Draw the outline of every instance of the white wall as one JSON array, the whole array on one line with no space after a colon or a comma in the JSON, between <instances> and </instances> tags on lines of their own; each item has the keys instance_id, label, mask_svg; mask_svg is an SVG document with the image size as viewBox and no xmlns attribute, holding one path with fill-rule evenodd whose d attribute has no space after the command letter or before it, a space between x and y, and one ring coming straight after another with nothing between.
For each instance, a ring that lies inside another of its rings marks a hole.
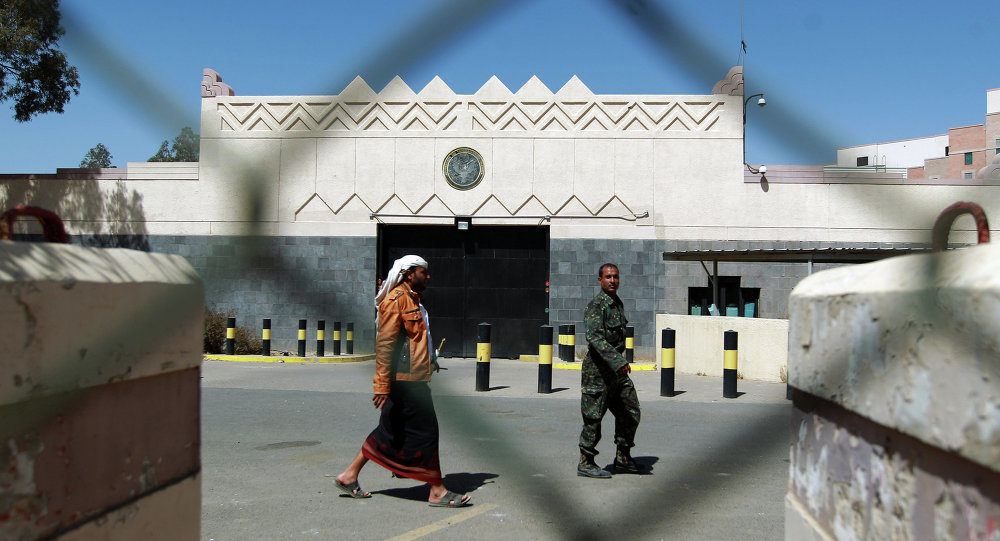
<instances>
[{"instance_id":1,"label":"white wall","mask_svg":"<svg viewBox=\"0 0 1000 541\"><path fill-rule=\"evenodd\" d=\"M948 146L948 136L945 134L905 140L848 147L837 150L837 165L841 167L857 167L857 157L869 157L869 166L879 165L891 168L914 167L922 166L925 159L930 159L944 156L945 147Z\"/></svg>"}]
</instances>

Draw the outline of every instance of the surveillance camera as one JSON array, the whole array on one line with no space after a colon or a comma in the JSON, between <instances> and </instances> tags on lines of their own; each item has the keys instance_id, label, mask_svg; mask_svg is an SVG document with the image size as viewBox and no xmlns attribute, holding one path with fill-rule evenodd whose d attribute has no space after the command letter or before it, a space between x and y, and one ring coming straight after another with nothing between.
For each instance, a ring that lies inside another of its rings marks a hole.
<instances>
[{"instance_id":1,"label":"surveillance camera","mask_svg":"<svg viewBox=\"0 0 1000 541\"><path fill-rule=\"evenodd\" d=\"M761 107L763 107L766 105L766 101L764 97L760 97L758 100L757 105Z\"/></svg>"},{"instance_id":2,"label":"surveillance camera","mask_svg":"<svg viewBox=\"0 0 1000 541\"><path fill-rule=\"evenodd\" d=\"M767 166L765 165L761 165L758 169L759 173L763 174L767 172Z\"/></svg>"}]
</instances>

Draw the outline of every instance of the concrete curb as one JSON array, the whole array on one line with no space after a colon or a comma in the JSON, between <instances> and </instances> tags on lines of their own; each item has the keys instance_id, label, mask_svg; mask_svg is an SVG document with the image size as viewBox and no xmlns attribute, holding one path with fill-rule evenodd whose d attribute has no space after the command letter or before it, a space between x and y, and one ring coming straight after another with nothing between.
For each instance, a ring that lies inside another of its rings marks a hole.
<instances>
[{"instance_id":1,"label":"concrete curb","mask_svg":"<svg viewBox=\"0 0 1000 541\"><path fill-rule=\"evenodd\" d=\"M288 363L299 363L332 364L362 362L374 359L374 354L343 355L336 357L318 357L244 355L204 354L202 359L232 362ZM656 371L656 363L631 363L632 371ZM553 369L570 370L581 370L582 362L576 363L553 363ZM537 363L537 358L532 358L532 356L522 355L520 361ZM476 359L467 359L474 362Z\"/></svg>"},{"instance_id":2,"label":"concrete curb","mask_svg":"<svg viewBox=\"0 0 1000 541\"><path fill-rule=\"evenodd\" d=\"M318 357L278 356L244 355L203 354L203 359L233 362L287 363L300 363L333 364L362 362L374 359L374 354L343 355L335 357L330 356Z\"/></svg>"},{"instance_id":3,"label":"concrete curb","mask_svg":"<svg viewBox=\"0 0 1000 541\"><path fill-rule=\"evenodd\" d=\"M576 370L581 370L582 365L582 361L580 362L569 363L553 362L553 369ZM632 371L651 371L656 370L656 363L631 363ZM537 363L539 358L535 355L521 355L518 360L524 362L528 362Z\"/></svg>"},{"instance_id":4,"label":"concrete curb","mask_svg":"<svg viewBox=\"0 0 1000 541\"><path fill-rule=\"evenodd\" d=\"M631 371L653 371L657 369L655 363L631 363ZM582 362L580 363L556 363L552 366L556 369L573 370L582 370Z\"/></svg>"}]
</instances>

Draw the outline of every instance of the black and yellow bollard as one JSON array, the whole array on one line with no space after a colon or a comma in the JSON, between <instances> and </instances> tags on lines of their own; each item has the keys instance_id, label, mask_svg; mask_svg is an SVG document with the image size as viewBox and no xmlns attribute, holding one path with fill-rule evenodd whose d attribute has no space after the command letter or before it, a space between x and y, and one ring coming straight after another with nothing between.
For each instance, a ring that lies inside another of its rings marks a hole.
<instances>
[{"instance_id":1,"label":"black and yellow bollard","mask_svg":"<svg viewBox=\"0 0 1000 541\"><path fill-rule=\"evenodd\" d=\"M271 328L271 320L272 319L268 318L263 319L262 332L262 356L270 356Z\"/></svg>"},{"instance_id":2,"label":"black and yellow bollard","mask_svg":"<svg viewBox=\"0 0 1000 541\"><path fill-rule=\"evenodd\" d=\"M305 357L306 347L306 319L300 319L298 326L298 356Z\"/></svg>"},{"instance_id":3,"label":"black and yellow bollard","mask_svg":"<svg viewBox=\"0 0 1000 541\"><path fill-rule=\"evenodd\" d=\"M227 355L234 355L235 345L235 335L236 317L227 317L226 339L225 346Z\"/></svg>"},{"instance_id":4,"label":"black and yellow bollard","mask_svg":"<svg viewBox=\"0 0 1000 541\"><path fill-rule=\"evenodd\" d=\"M538 393L551 393L552 375L552 334L553 328L549 325L541 325L539 333L538 372Z\"/></svg>"},{"instance_id":5,"label":"black and yellow bollard","mask_svg":"<svg viewBox=\"0 0 1000 541\"><path fill-rule=\"evenodd\" d=\"M625 330L625 358L628 363L634 362L634 333L635 329L631 326L627 326Z\"/></svg>"},{"instance_id":6,"label":"black and yellow bollard","mask_svg":"<svg viewBox=\"0 0 1000 541\"><path fill-rule=\"evenodd\" d=\"M354 326L353 322L348 322L346 325L346 337L345 342L346 354L351 355L354 353Z\"/></svg>"},{"instance_id":7,"label":"black and yellow bollard","mask_svg":"<svg viewBox=\"0 0 1000 541\"><path fill-rule=\"evenodd\" d=\"M671 397L675 396L675 330L671 328L664 328L661 333L661 367L660 396L664 396Z\"/></svg>"},{"instance_id":8,"label":"black and yellow bollard","mask_svg":"<svg viewBox=\"0 0 1000 541\"><path fill-rule=\"evenodd\" d=\"M333 355L341 355L341 321L335 321L333 329Z\"/></svg>"},{"instance_id":9,"label":"black and yellow bollard","mask_svg":"<svg viewBox=\"0 0 1000 541\"><path fill-rule=\"evenodd\" d=\"M560 361L565 362L573 362L575 354L575 325L567 325L559 325L559 335L558 340L559 348L558 353Z\"/></svg>"},{"instance_id":10,"label":"black and yellow bollard","mask_svg":"<svg viewBox=\"0 0 1000 541\"><path fill-rule=\"evenodd\" d=\"M723 383L723 398L737 398L738 342L738 332L729 330L724 332L724 360Z\"/></svg>"},{"instance_id":11,"label":"black and yellow bollard","mask_svg":"<svg viewBox=\"0 0 1000 541\"><path fill-rule=\"evenodd\" d=\"M317 323L316 340L317 338L316 351L316 355L319 357L323 357L325 353L325 320L318 320Z\"/></svg>"},{"instance_id":12,"label":"black and yellow bollard","mask_svg":"<svg viewBox=\"0 0 1000 541\"><path fill-rule=\"evenodd\" d=\"M477 351L477 363L475 391L489 391L490 368L491 348L491 325L487 323L480 323L478 326Z\"/></svg>"}]
</instances>

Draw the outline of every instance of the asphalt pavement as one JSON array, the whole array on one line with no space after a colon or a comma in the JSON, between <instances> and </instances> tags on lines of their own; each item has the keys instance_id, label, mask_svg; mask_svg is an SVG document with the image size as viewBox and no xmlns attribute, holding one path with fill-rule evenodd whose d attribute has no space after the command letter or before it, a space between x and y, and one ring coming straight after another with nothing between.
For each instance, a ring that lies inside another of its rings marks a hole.
<instances>
[{"instance_id":1,"label":"asphalt pavement","mask_svg":"<svg viewBox=\"0 0 1000 541\"><path fill-rule=\"evenodd\" d=\"M537 364L499 359L491 363L490 391L475 392L475 360L446 358L431 384L441 430L440 455L447 488L472 494L472 506L456 509L427 507L428 485L391 477L388 471L370 462L359 477L363 489L374 493L371 499L349 499L333 486L333 479L355 457L365 437L377 425L378 413L371 405L373 361L342 364L275 364L204 361L202 369L202 538L215 540L276 539L718 539L783 539L784 496L787 489L790 402L785 400L785 385L739 380L739 398L722 399L722 378L678 375L675 388L681 393L674 397L659 397L660 375L656 371L632 373L643 411L632 456L652 469L648 475L619 474L606 481L576 476L580 422L580 371L554 369L551 394L537 394ZM597 464L609 467L614 455L612 414L606 416Z\"/></svg>"}]
</instances>

